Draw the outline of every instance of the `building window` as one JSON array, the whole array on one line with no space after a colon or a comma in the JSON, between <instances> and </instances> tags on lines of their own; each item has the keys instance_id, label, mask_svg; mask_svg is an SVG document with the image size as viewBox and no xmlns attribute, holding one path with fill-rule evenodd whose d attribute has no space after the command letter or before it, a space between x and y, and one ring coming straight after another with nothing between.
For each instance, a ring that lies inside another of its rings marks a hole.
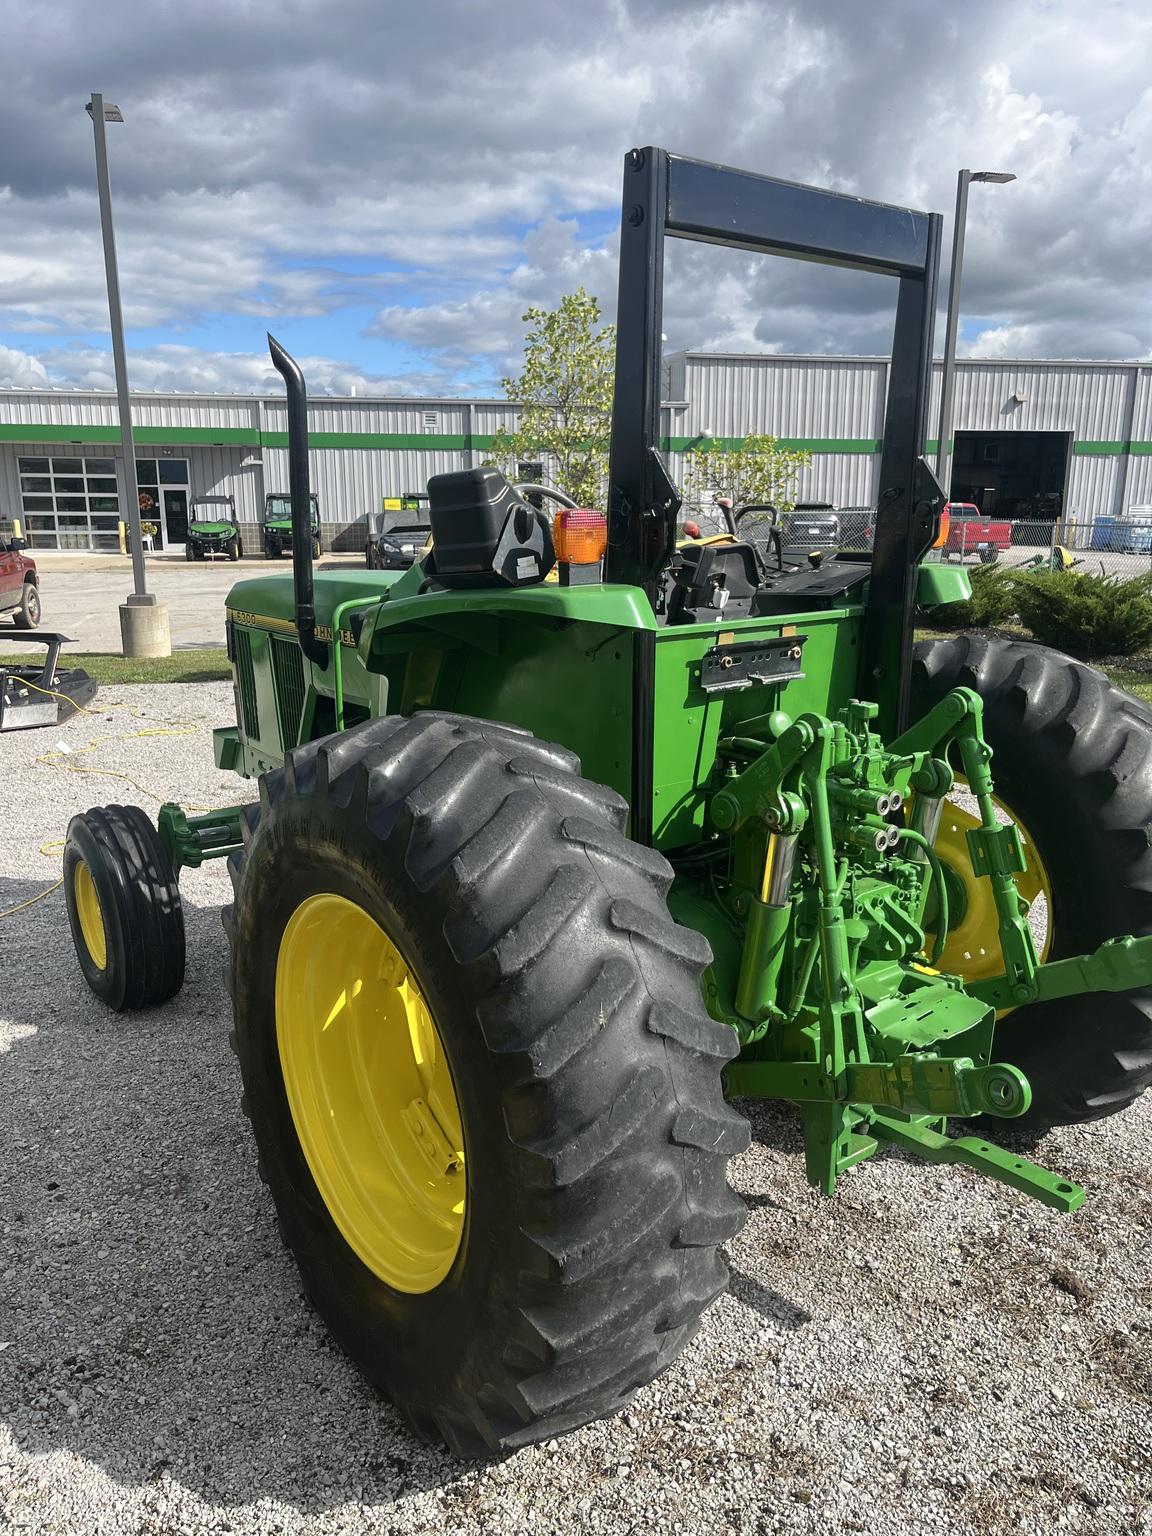
<instances>
[{"instance_id":1,"label":"building window","mask_svg":"<svg viewBox=\"0 0 1152 1536\"><path fill-rule=\"evenodd\" d=\"M25 516L29 546L42 549L118 550L120 509L115 460L107 458L20 457L18 461L22 510ZM163 506L158 481L165 486L189 486L187 459L167 459L158 467L155 459L137 460L138 482L156 510L149 519L162 523Z\"/></svg>"}]
</instances>

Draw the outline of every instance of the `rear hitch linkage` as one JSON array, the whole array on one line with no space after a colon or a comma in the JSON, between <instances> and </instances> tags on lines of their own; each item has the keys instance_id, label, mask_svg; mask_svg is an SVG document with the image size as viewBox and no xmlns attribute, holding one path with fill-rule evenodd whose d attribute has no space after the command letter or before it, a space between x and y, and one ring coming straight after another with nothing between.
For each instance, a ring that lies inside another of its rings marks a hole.
<instances>
[{"instance_id":1,"label":"rear hitch linkage","mask_svg":"<svg viewBox=\"0 0 1152 1536\"><path fill-rule=\"evenodd\" d=\"M1081 1188L980 1138L945 1135L948 1117L1021 1116L1031 1104L1030 1083L1018 1067L990 1060L996 1010L1088 990L1125 990L1152 978L1152 937L1116 939L1087 956L1041 964L1014 877L1027 868L1019 830L998 820L980 697L957 688L886 748L871 727L877 706L853 700L838 718L772 716L765 741L742 737L724 744L727 773L710 801L713 831L731 839L733 910L744 916L739 979L728 1007L712 985L713 1010L736 1028L745 1050L725 1072L729 1094L791 1099L802 1108L808 1180L830 1195L841 1173L888 1141L933 1162L960 1162L1066 1212L1083 1200ZM936 969L949 924L947 883L933 846L942 804L954 781L946 756L953 743L980 819L965 835L973 875L990 882L997 916L1003 974L970 983Z\"/></svg>"}]
</instances>

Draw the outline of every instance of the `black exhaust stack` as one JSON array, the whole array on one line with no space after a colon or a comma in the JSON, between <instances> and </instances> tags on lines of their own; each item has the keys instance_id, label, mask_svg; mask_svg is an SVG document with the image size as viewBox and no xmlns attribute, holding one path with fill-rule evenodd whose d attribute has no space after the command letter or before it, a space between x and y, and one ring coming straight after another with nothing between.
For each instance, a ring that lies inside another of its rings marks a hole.
<instances>
[{"instance_id":1,"label":"black exhaust stack","mask_svg":"<svg viewBox=\"0 0 1152 1536\"><path fill-rule=\"evenodd\" d=\"M302 653L314 664L325 668L328 664L328 645L316 638L312 556L306 384L300 367L284 348L269 334L267 338L273 364L285 381L287 400L289 487L291 506L293 571L295 600L295 621Z\"/></svg>"}]
</instances>

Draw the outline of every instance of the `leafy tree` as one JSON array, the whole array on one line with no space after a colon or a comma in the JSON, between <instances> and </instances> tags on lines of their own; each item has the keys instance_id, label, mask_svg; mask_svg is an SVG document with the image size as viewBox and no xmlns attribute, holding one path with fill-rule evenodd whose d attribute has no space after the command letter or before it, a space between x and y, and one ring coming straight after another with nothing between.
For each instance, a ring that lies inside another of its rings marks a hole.
<instances>
[{"instance_id":1,"label":"leafy tree","mask_svg":"<svg viewBox=\"0 0 1152 1536\"><path fill-rule=\"evenodd\" d=\"M606 489L614 376L615 326L601 325L599 301L582 287L563 297L555 310L531 306L521 318L528 323L523 370L519 378L501 380L508 400L520 407L516 430L501 428L495 435L490 454L491 461L514 471L516 461L542 459L549 481L583 506L603 506Z\"/></svg>"},{"instance_id":2,"label":"leafy tree","mask_svg":"<svg viewBox=\"0 0 1152 1536\"><path fill-rule=\"evenodd\" d=\"M702 504L712 504L719 497L730 497L735 507L754 502L770 503L783 513L792 509L800 470L811 463L811 452L781 448L776 437L764 434L749 434L731 448L718 445L691 449L686 456L685 485L690 498Z\"/></svg>"}]
</instances>

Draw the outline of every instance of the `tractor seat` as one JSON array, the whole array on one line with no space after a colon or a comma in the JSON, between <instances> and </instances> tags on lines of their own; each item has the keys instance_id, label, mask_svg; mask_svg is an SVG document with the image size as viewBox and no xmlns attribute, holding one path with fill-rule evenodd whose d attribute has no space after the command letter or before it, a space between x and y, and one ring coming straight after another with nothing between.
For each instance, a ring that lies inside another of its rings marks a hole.
<instances>
[{"instance_id":1,"label":"tractor seat","mask_svg":"<svg viewBox=\"0 0 1152 1536\"><path fill-rule=\"evenodd\" d=\"M673 573L673 583L668 598L666 623L670 625L713 622L720 618L740 618L749 616L752 601L761 582L755 551L749 543L729 541L715 544L682 546L678 551L678 562Z\"/></svg>"}]
</instances>

